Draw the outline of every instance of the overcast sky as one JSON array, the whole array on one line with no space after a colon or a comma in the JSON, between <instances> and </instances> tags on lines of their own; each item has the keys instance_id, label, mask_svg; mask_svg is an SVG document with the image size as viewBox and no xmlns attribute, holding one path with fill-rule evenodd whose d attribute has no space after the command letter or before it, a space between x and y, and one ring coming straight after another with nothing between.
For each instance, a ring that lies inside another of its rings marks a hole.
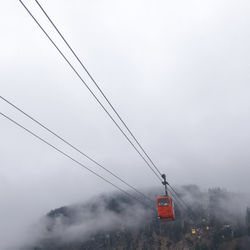
<instances>
[{"instance_id":1,"label":"overcast sky","mask_svg":"<svg viewBox=\"0 0 250 250\"><path fill-rule=\"evenodd\" d=\"M76 51L103 90L162 172L166 172L169 181L174 185L194 183L205 188L219 186L232 190L245 192L249 190L250 162L250 115L250 84L250 49L250 2L246 0L235 1L227 0L193 1L113 0L65 1L59 0L49 1L41 0L40 2ZM138 188L147 188L159 185L158 181L142 160L132 148L82 84L17 0L2 2L0 10L0 94L40 121L105 166ZM0 249L6 247L14 237L22 237L22 233L42 215L53 208L88 199L94 195L115 190L55 151L0 116L0 196L1 200L0 225ZM94 170L99 171L95 166L27 119L0 99L0 110L6 114L76 158ZM92 89L97 93L94 86L49 25L34 1L26 0L26 4L72 61Z\"/></svg>"}]
</instances>

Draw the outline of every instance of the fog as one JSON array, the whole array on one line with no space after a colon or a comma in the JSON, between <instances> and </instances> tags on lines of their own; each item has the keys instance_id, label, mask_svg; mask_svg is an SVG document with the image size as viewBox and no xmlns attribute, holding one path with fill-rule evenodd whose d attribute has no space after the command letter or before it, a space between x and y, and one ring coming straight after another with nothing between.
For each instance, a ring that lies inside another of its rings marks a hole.
<instances>
[{"instance_id":1,"label":"fog","mask_svg":"<svg viewBox=\"0 0 250 250\"><path fill-rule=\"evenodd\" d=\"M48 12L119 112L161 171L166 173L168 181L175 185L194 183L204 188L219 186L232 191L248 192L250 171L249 164L250 137L249 133L250 121L249 75L250 55L249 49L250 35L249 1L160 1L156 2L151 0L121 1L108 0L104 1L40 1ZM1 45L0 70L0 94L36 118L86 153L139 189L159 186L159 182L132 148L126 141L35 24L18 1L9 1L2 4L0 10ZM77 167L74 163L65 158L12 124L0 116L0 196L1 200L0 227L0 249L4 249L14 242L21 239L30 226L50 210L54 208L88 199L100 193L114 191L113 187ZM0 110L93 169L124 188L122 185L75 152L50 135L2 101L0 101ZM35 1L25 0L27 5L59 44L96 93L96 89L67 50L37 7Z\"/></svg>"},{"instance_id":2,"label":"fog","mask_svg":"<svg viewBox=\"0 0 250 250\"><path fill-rule=\"evenodd\" d=\"M156 214L156 210L151 208L149 203L145 202L144 204L117 192L113 193L98 195L83 203L74 204L66 207L62 207L48 212L46 216L41 217L35 224L30 227L29 232L16 247L10 249L33 249L35 246L47 249L46 246L53 250L53 246L81 244L87 241L94 241L98 239L98 235L104 234L106 236L115 232L118 234L122 232L137 232L144 229L151 224L157 221ZM219 225L225 225L234 228L246 228L246 211L250 204L250 194L234 193L218 188L213 188L208 190L204 190L196 185L188 185L176 188L178 195L178 199L171 193L175 204L176 222L162 223L158 223L158 226L165 224L165 227L171 226L170 224L184 221L198 229L202 223L201 214L207 221L211 227L215 227ZM145 194L153 199L162 192L158 187L150 190L144 190Z\"/></svg>"},{"instance_id":3,"label":"fog","mask_svg":"<svg viewBox=\"0 0 250 250\"><path fill-rule=\"evenodd\" d=\"M111 232L115 230L134 230L141 228L151 220L153 216L153 212L148 206L144 206L141 204L116 193L112 193L112 196L107 194L95 197L85 203L80 203L50 211L47 215L42 217L30 228L29 232L23 240L18 246L14 246L9 249L15 249L21 247L20 249L31 249L42 244L58 244L56 245L75 243L92 239L97 234L101 232ZM111 204L116 204L111 209ZM148 217L148 221L144 219Z\"/></svg>"}]
</instances>

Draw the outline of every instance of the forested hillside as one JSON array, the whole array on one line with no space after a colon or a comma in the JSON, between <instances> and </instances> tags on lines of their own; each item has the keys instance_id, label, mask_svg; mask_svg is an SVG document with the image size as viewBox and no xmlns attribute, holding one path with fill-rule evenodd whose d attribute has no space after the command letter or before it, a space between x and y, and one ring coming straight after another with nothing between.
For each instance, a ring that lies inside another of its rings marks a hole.
<instances>
[{"instance_id":1,"label":"forested hillside","mask_svg":"<svg viewBox=\"0 0 250 250\"><path fill-rule=\"evenodd\" d=\"M126 250L139 249L147 250L154 249L192 249L196 250L215 249L227 250L234 249L250 249L250 208L248 208L249 196L242 194L236 194L228 192L219 188L210 189L206 192L202 191L196 186L185 186L178 191L187 204L186 208L176 201L176 221L167 223L161 222L157 219L156 213L148 207L134 201L122 195L104 196L99 196L85 204L70 206L53 210L41 221L42 227L41 234L39 240L32 246L28 249L37 250L75 250L122 249ZM155 197L154 192L149 195Z\"/></svg>"}]
</instances>

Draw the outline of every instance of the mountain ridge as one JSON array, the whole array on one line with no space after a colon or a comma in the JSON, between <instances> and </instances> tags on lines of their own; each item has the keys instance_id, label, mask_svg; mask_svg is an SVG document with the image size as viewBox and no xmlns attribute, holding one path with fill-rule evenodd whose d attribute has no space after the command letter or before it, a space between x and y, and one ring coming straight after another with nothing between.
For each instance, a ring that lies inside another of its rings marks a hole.
<instances>
[{"instance_id":1,"label":"mountain ridge","mask_svg":"<svg viewBox=\"0 0 250 250\"><path fill-rule=\"evenodd\" d=\"M165 223L160 222L157 218L156 213L130 198L120 194L106 195L102 195L82 204L67 206L52 210L45 216L43 223L43 234L29 250L106 250L121 249L125 250L140 249L144 250L155 249L159 250L166 249L200 250L213 249L227 250L234 249L250 249L250 210L247 205L250 204L246 197L250 197L242 195L235 198L230 192L219 188L210 189L206 192L200 190L200 188L194 185L189 185L181 188L177 191L192 209L193 213L187 209L183 210L177 202L175 207L176 211L176 221ZM242 199L237 212L231 204L236 204ZM156 194L152 192L150 197L155 198Z\"/></svg>"}]
</instances>

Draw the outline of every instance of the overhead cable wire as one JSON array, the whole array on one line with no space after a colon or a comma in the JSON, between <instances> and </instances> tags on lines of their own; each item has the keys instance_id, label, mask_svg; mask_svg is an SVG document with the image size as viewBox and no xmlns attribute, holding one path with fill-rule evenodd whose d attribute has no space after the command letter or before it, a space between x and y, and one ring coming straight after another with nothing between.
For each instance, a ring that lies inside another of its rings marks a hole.
<instances>
[{"instance_id":1,"label":"overhead cable wire","mask_svg":"<svg viewBox=\"0 0 250 250\"><path fill-rule=\"evenodd\" d=\"M175 195L178 199L180 204L180 201L183 207L184 205L184 207L188 212L189 217L190 215L191 220L195 221L193 219L193 217L195 214L191 207L187 204L175 190L169 183L169 187L171 188L172 192L172 194L176 194ZM190 214L191 211L192 217Z\"/></svg>"},{"instance_id":2,"label":"overhead cable wire","mask_svg":"<svg viewBox=\"0 0 250 250\"><path fill-rule=\"evenodd\" d=\"M153 200L131 185L125 181L120 177L99 163L91 157L86 154L79 149L75 146L59 135L53 131L36 119L28 114L22 109L18 107L14 104L5 98L1 96L0 97L1 99L17 110L33 121L47 131L59 139L72 148L88 159L95 164L106 171L107 172L123 183L148 200L152 201L150 202L154 202Z\"/></svg>"},{"instance_id":3,"label":"overhead cable wire","mask_svg":"<svg viewBox=\"0 0 250 250\"><path fill-rule=\"evenodd\" d=\"M170 191L168 191L173 198L174 198L174 202L179 204L179 206L184 212L185 210L185 208L181 202L180 204L180 202L176 197L176 196L173 192L169 190Z\"/></svg>"},{"instance_id":4,"label":"overhead cable wire","mask_svg":"<svg viewBox=\"0 0 250 250\"><path fill-rule=\"evenodd\" d=\"M108 111L98 98L90 88L75 68L70 62L64 54L55 43L45 30L38 21L33 15L23 2L20 0L19 1L23 6L28 13L36 23L50 41L60 54L74 72L78 77L81 81L87 88L94 98L113 122L120 131L140 156L147 165L159 180L161 181L161 177L159 177L158 173L155 171L146 159L134 144L130 139L126 133L122 130L121 126L117 123L113 117Z\"/></svg>"},{"instance_id":5,"label":"overhead cable wire","mask_svg":"<svg viewBox=\"0 0 250 250\"><path fill-rule=\"evenodd\" d=\"M155 211L155 208L147 203L146 203L143 201L132 195L126 191L110 181L105 178L99 174L87 167L79 161L75 159L68 154L64 152L41 137L31 131L8 116L1 112L0 111L0 115L1 115L5 118L11 122L24 130L41 141L49 146L58 152L74 162L83 168L87 170L104 181L108 183L131 198L132 198L135 200L136 200L144 205L148 205L149 207Z\"/></svg>"},{"instance_id":6,"label":"overhead cable wire","mask_svg":"<svg viewBox=\"0 0 250 250\"><path fill-rule=\"evenodd\" d=\"M111 108L125 127L129 133L143 152L159 174L162 175L160 171L141 145L127 125L121 117L117 111L104 93L93 77L84 65L76 53L69 44L65 38L54 23L47 13L38 1L39 0L35 0L37 4L48 19L58 33L72 53L93 82L100 92ZM62 52L48 34L24 4L21 0L19 0L26 10L41 29L50 41L66 61L72 69L77 75L91 93L96 100L101 106L111 119L126 138L145 162L156 175L161 182L161 180L159 177L146 160L134 145L121 128L118 124L99 100L80 75ZM184 205L189 208L189 206L184 202L176 191L169 185L173 190L173 191L177 197L181 200ZM85 156L88 158L86 155Z\"/></svg>"},{"instance_id":7,"label":"overhead cable wire","mask_svg":"<svg viewBox=\"0 0 250 250\"><path fill-rule=\"evenodd\" d=\"M176 204L177 204L179 209L184 213L182 214L185 214L194 222L193 218L190 215L189 211L186 206L182 203L178 197L178 194L176 193L172 190L168 190L168 191Z\"/></svg>"},{"instance_id":8,"label":"overhead cable wire","mask_svg":"<svg viewBox=\"0 0 250 250\"><path fill-rule=\"evenodd\" d=\"M177 193L173 187L169 184L170 189L172 190L179 199L184 205L186 207L190 210L191 210L191 209L187 203L181 198L180 194Z\"/></svg>"},{"instance_id":9,"label":"overhead cable wire","mask_svg":"<svg viewBox=\"0 0 250 250\"><path fill-rule=\"evenodd\" d=\"M53 26L65 43L85 71L98 89L111 108L125 127L129 133L143 152L159 174L162 175L161 173L155 164L141 145L127 125L121 117L115 108L109 100L105 94L96 81L87 69L76 53L59 30L55 24L47 13L41 5L38 0L35 0L35 1L45 15L49 21ZM97 99L93 92L92 91L86 83L80 76L72 67L72 66L64 55L54 42L49 36L39 23L34 17L28 9L23 3L21 0L19 0L34 20L42 30L56 48L63 57L68 63L82 81L87 88L95 98L96 99ZM130 139L125 135L121 128L111 116L106 109L101 103L99 100L97 100L104 110L123 134L126 138L131 143ZM170 188L172 188L175 194L186 207L190 209L188 205L184 202L176 191L175 191L169 183ZM132 145L140 155L141 156L142 156L137 150L133 144ZM161 180L157 174L158 180L159 178L161 182ZM145 163L149 166L148 162ZM145 158L142 159L145 161ZM99 165L98 163L95 164ZM152 167L151 170L153 170ZM88 158L86 155L85 156Z\"/></svg>"},{"instance_id":10,"label":"overhead cable wire","mask_svg":"<svg viewBox=\"0 0 250 250\"><path fill-rule=\"evenodd\" d=\"M47 13L41 5L38 0L35 0L37 4L52 25L65 43L77 60L90 78L93 82L104 98L107 102L118 118L125 127L129 133L135 141L139 147L143 152L159 174L162 175L162 174L156 165L145 150L142 146L129 128L128 126L119 114L118 112L107 97L94 78L90 73L86 67L77 55L75 51L73 49L69 44L66 39L63 35L59 30L55 24Z\"/></svg>"}]
</instances>

